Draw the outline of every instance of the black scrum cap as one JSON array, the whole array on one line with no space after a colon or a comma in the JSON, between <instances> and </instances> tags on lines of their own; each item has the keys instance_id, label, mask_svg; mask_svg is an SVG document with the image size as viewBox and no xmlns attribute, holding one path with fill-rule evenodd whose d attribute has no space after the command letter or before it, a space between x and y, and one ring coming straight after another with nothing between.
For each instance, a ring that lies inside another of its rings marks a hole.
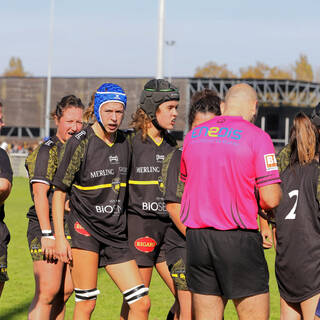
<instances>
[{"instance_id":1,"label":"black scrum cap","mask_svg":"<svg viewBox=\"0 0 320 320\"><path fill-rule=\"evenodd\" d=\"M169 82L165 80L161 79L152 79L146 83L140 97L140 107L152 120L156 119L156 112L159 106L163 103L168 101L175 100L179 101L180 97L178 88L177 88Z\"/></svg>"}]
</instances>

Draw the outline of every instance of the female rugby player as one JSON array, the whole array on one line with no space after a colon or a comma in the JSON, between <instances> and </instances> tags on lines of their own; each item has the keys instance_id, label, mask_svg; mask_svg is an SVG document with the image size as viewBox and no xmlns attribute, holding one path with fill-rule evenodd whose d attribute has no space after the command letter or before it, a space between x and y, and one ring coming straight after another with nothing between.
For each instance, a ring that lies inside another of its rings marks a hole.
<instances>
[{"instance_id":1,"label":"female rugby player","mask_svg":"<svg viewBox=\"0 0 320 320\"><path fill-rule=\"evenodd\" d=\"M162 163L168 153L176 148L176 143L174 139L167 131L173 129L178 113L177 109L179 101L179 90L166 80L154 79L146 83L141 95L139 108L133 116L132 126L135 131L130 138L133 152L129 183L128 228L129 245L139 267L145 286L149 287L154 266L171 291L175 295L174 285L165 261L164 238L167 229L170 223L170 219L166 210L162 191L164 187L161 175ZM121 315L126 319L125 304ZM174 315L170 312L169 318Z\"/></svg>"},{"instance_id":2,"label":"female rugby player","mask_svg":"<svg viewBox=\"0 0 320 320\"><path fill-rule=\"evenodd\" d=\"M39 146L34 152L30 154L26 160L26 166L29 176L31 196L34 202L34 206L31 206L27 215L29 222L27 234L31 256L33 260L33 267L35 283L35 294L29 309L29 315L28 319L64 319L65 304L73 290L69 267L65 264L61 262L57 262L53 260L55 243L51 212L51 203L53 191L52 181L57 167L58 160L63 144L74 134L80 131L82 127L82 118L84 106L79 98L73 95L69 95L62 98L52 115L57 127L56 135L50 138Z\"/></svg>"},{"instance_id":3,"label":"female rugby player","mask_svg":"<svg viewBox=\"0 0 320 320\"><path fill-rule=\"evenodd\" d=\"M10 233L4 221L5 216L4 203L11 191L12 185L13 173L8 155L7 155L6 151L0 148L0 204L0 298L6 281L10 280L7 273L7 257L8 245L10 241ZM4 126L3 115L3 106L0 101L0 130Z\"/></svg>"},{"instance_id":4,"label":"female rugby player","mask_svg":"<svg viewBox=\"0 0 320 320\"><path fill-rule=\"evenodd\" d=\"M318 146L318 131L307 116L303 113L298 113L294 120L290 135L289 164L280 174L283 196L279 206L275 209L276 229L276 263L275 267L277 280L280 293L281 319L314 319L316 308L320 294L320 266L318 262L320 258L320 243L319 200L320 194L318 185L319 177Z\"/></svg>"},{"instance_id":5,"label":"female rugby player","mask_svg":"<svg viewBox=\"0 0 320 320\"><path fill-rule=\"evenodd\" d=\"M166 208L174 224L169 227L166 234L166 261L170 271L171 276L174 282L179 303L179 319L184 320L192 320L192 310L191 293L188 289L186 281L186 273L185 269L186 257L186 243L185 239L186 233L186 228L182 223L180 219L180 215L181 199L184 187L180 179L180 172L181 150L177 149L168 154L164 161L162 169L162 176L165 187L164 200L166 204ZM202 123L211 119L215 116L221 114L220 109L220 99L214 91L207 89L198 92L192 97L191 106L188 118L189 127L192 129Z\"/></svg>"},{"instance_id":6,"label":"female rugby player","mask_svg":"<svg viewBox=\"0 0 320 320\"><path fill-rule=\"evenodd\" d=\"M130 147L123 132L118 130L123 118L127 99L124 90L116 84L106 83L99 87L89 108L85 114L85 120L94 119L94 123L73 136L68 142L53 182L56 188L53 199L53 214L56 233L56 249L58 258L72 266L72 278L75 290L75 297L76 301L73 318L77 320L89 319L94 309L97 296L100 292L97 288L97 276L98 266L104 266L107 272L118 287L130 307L129 320L142 320L147 319L150 305L147 288L143 284L137 265L129 250L126 231L126 219L124 204L126 192L127 173L130 160ZM70 213L67 220L72 242L71 248L65 237L63 219L64 213L63 206L67 192L70 192Z\"/></svg>"}]
</instances>

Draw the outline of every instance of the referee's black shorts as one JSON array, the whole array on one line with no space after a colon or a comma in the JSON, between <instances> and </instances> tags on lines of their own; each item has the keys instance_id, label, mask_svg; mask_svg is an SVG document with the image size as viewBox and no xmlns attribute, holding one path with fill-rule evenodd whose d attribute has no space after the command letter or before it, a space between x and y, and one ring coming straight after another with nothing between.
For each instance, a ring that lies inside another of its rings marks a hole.
<instances>
[{"instance_id":1,"label":"referee's black shorts","mask_svg":"<svg viewBox=\"0 0 320 320\"><path fill-rule=\"evenodd\" d=\"M187 228L187 283L190 290L195 293L202 294L223 296L228 299L234 299L247 297L269 292L269 273L262 246L262 238L259 232L255 230L232 230L222 231L211 228L195 229Z\"/></svg>"}]
</instances>

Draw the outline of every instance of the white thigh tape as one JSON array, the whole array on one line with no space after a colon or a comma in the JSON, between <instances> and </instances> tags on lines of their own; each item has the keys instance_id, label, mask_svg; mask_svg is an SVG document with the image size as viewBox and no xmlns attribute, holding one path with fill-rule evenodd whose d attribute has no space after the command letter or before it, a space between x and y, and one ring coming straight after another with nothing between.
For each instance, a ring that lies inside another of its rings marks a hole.
<instances>
[{"instance_id":1,"label":"white thigh tape","mask_svg":"<svg viewBox=\"0 0 320 320\"><path fill-rule=\"evenodd\" d=\"M123 292L123 295L125 299L128 304L131 304L137 301L143 297L144 296L148 294L149 288L147 288L142 284L127 290Z\"/></svg>"},{"instance_id":2,"label":"white thigh tape","mask_svg":"<svg viewBox=\"0 0 320 320\"><path fill-rule=\"evenodd\" d=\"M92 289L81 289L75 288L75 301L77 302L89 300L94 300L96 299L98 294L100 294L100 291L97 289L96 288Z\"/></svg>"}]
</instances>

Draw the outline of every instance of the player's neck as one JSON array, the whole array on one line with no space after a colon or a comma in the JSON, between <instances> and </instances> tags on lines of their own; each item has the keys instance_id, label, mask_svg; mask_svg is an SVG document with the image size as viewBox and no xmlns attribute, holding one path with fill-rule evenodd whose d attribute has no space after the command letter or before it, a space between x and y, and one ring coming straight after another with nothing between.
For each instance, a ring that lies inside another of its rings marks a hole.
<instances>
[{"instance_id":1,"label":"player's neck","mask_svg":"<svg viewBox=\"0 0 320 320\"><path fill-rule=\"evenodd\" d=\"M159 130L151 123L149 128L148 129L148 134L153 140L157 142L161 142L162 140L162 134L160 130Z\"/></svg>"},{"instance_id":2,"label":"player's neck","mask_svg":"<svg viewBox=\"0 0 320 320\"><path fill-rule=\"evenodd\" d=\"M96 122L92 125L92 128L96 135L102 140L109 145L114 143L115 138L116 134L117 133L109 133L103 130L99 124L100 123Z\"/></svg>"}]
</instances>

